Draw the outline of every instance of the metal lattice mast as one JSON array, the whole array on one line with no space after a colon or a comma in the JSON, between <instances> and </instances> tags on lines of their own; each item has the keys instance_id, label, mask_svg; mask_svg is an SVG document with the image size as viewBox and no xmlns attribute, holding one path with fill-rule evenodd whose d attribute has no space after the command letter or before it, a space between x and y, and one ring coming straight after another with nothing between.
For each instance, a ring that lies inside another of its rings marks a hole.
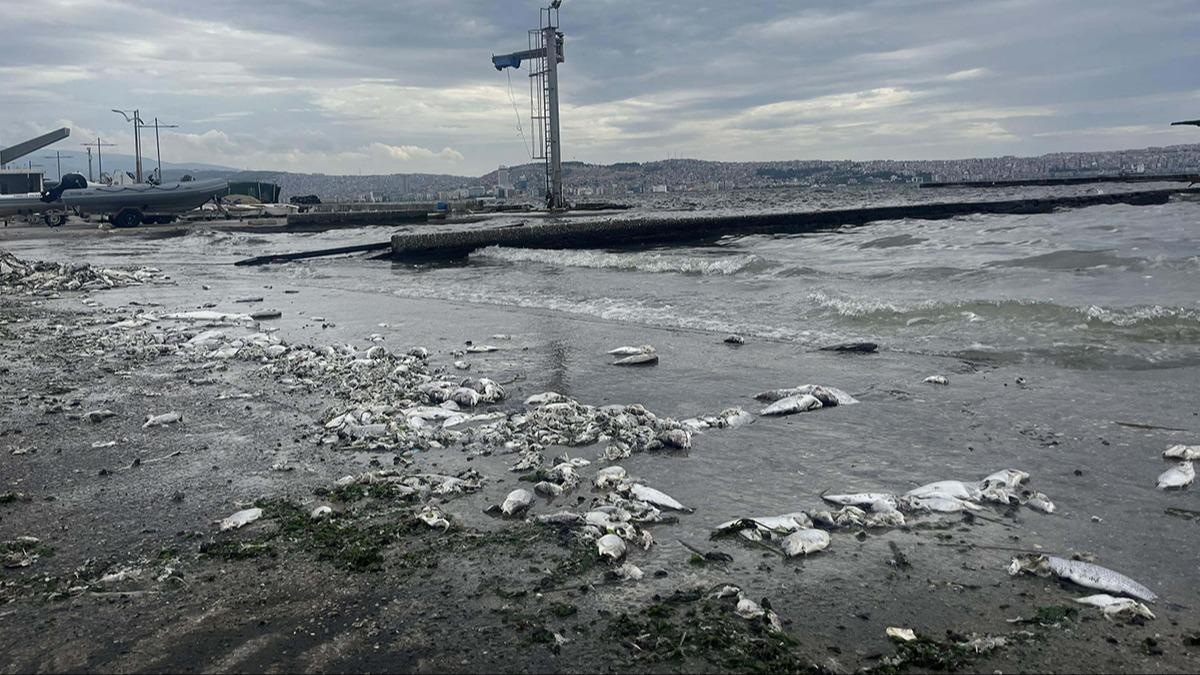
<instances>
[{"instance_id":1,"label":"metal lattice mast","mask_svg":"<svg viewBox=\"0 0 1200 675\"><path fill-rule=\"evenodd\" d=\"M493 64L499 71L506 67L519 68L522 61L529 61L532 150L532 159L545 161L544 170L547 206L552 209L565 209L562 180L557 64L564 62L563 35L558 30L558 6L562 0L556 0L548 7L540 10L540 27L529 31L527 50L492 57Z\"/></svg>"}]
</instances>

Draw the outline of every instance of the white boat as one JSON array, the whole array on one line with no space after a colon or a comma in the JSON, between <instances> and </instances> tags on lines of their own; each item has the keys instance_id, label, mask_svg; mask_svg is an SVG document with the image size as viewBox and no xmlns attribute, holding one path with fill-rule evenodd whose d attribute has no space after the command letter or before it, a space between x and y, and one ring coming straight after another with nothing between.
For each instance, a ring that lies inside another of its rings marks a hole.
<instances>
[{"instance_id":1,"label":"white boat","mask_svg":"<svg viewBox=\"0 0 1200 675\"><path fill-rule=\"evenodd\" d=\"M145 220L148 214L176 214L194 209L211 200L228 192L228 182L223 179L178 182L165 184L104 185L88 184L81 176L74 181L69 173L58 186L40 194L0 195L0 216L43 214L48 225L61 225L68 211L90 214L108 214L110 222L119 227L133 227Z\"/></svg>"}]
</instances>

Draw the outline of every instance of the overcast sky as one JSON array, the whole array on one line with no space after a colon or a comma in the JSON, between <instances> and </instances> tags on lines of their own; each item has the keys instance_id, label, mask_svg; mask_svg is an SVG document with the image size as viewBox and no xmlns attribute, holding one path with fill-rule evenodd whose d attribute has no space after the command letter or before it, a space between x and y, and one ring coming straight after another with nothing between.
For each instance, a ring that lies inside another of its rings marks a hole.
<instances>
[{"instance_id":1,"label":"overcast sky","mask_svg":"<svg viewBox=\"0 0 1200 675\"><path fill-rule=\"evenodd\" d=\"M1200 117L1200 3L1193 0L883 0L856 3L849 0L566 0L561 13L567 60L561 67L564 158L603 163L682 157L722 160L798 159L947 158L1141 147L1200 141L1196 128L1167 127L1172 120ZM180 127L163 135L164 160L214 163L243 168L344 173L436 172L477 175L527 158L510 95L508 76L491 68L490 55L524 48L542 3L525 0L261 0L47 1L0 3L0 146L64 124L73 128L72 138L54 147L81 151L77 143L100 134L132 153L131 129L110 108L136 108ZM528 134L528 70L512 72L512 94Z\"/></svg>"}]
</instances>

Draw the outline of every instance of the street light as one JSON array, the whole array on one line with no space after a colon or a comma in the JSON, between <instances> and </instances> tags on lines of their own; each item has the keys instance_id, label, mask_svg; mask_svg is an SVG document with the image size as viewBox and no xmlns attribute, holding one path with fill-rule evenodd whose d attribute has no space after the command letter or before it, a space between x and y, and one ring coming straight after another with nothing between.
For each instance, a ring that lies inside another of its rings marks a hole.
<instances>
[{"instance_id":1,"label":"street light","mask_svg":"<svg viewBox=\"0 0 1200 675\"><path fill-rule=\"evenodd\" d=\"M132 122L134 126L135 136L135 151L136 183L143 183L142 168L142 163L140 149L140 128L142 125L139 114L139 110L136 109L132 111L132 118L128 111L113 109L111 111L120 114L124 117L127 122Z\"/></svg>"},{"instance_id":2,"label":"street light","mask_svg":"<svg viewBox=\"0 0 1200 675\"><path fill-rule=\"evenodd\" d=\"M96 145L96 156L99 166L99 173L103 176L102 158L101 147L115 147L115 144L102 142L101 138L98 136L95 143L87 143L81 144L87 147L89 172L88 180L93 181L92 164L92 157L91 146Z\"/></svg>"}]
</instances>

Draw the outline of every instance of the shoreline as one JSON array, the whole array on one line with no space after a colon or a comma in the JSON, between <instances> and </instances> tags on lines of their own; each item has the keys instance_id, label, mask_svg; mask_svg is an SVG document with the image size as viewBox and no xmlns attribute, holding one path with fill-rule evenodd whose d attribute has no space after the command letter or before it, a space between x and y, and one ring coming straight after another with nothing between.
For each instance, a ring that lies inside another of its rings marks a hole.
<instances>
[{"instance_id":1,"label":"shoreline","mask_svg":"<svg viewBox=\"0 0 1200 675\"><path fill-rule=\"evenodd\" d=\"M607 566L560 529L489 517L482 510L524 483L509 469L513 455L475 455L453 446L412 452L341 450L316 443L327 418L348 401L328 388L300 389L237 357L205 369L206 359L123 354L124 334L105 353L80 362L113 321L196 306L182 299L199 281L180 268L172 285L144 285L91 293L95 306L80 305L78 291L55 299L0 295L6 378L14 386L5 397L5 446L36 447L35 452L2 455L7 492L27 494L0 507L4 537L36 536L55 551L18 571L4 570L7 670L299 669L428 670L707 670L816 667L838 672L879 665L897 650L882 633L885 626L910 626L933 641L928 649L971 670L1067 670L1084 659L1137 671L1189 669L1186 639L1196 621L1195 611L1156 606L1160 619L1142 626L1110 624L1085 608L1065 619L1015 626L1005 620L1071 604L1075 589L1003 573L1007 554L986 548L1028 534L1012 547L1050 547L1049 531L1072 527L1071 493L1035 464L1036 455L982 459L964 450L947 457L946 477L919 462L878 466L860 484L971 476L968 467L1020 463L1068 512L1060 516L1011 515L991 520L921 519L924 526L854 535L836 532L832 548L804 560L786 560L736 541L706 539L713 526L732 515L809 506L860 442L852 430L865 423L874 434L910 417L913 441L962 426L961 404L992 418L1003 411L968 403L1012 374L947 358L888 353L860 357L796 351L793 345L755 342L733 349L711 334L634 327L517 310L391 298L378 318L356 315L342 292L268 281L263 305L294 299L314 311L343 308L322 322L283 319L278 334L285 344L384 345L396 353L424 344L435 372L507 381L508 397L490 409L512 414L525 396L551 388L593 405L641 403L654 412L679 418L735 404L757 411L748 393L809 378L849 389L863 404L695 435L687 453L640 453L620 463L658 489L698 508L672 524L648 525L657 543L627 557L646 574L641 581L609 581ZM431 501L455 523L449 533L411 525L422 505L381 493L332 499L339 477L390 469L451 474L473 469L485 480L480 491ZM784 639L734 614L732 604L695 591L738 583L757 601L766 596L783 622ZM814 473L795 486L783 473L773 484L748 483L737 475L747 444L781 449L780 463ZM651 370L629 371L609 366L600 349L622 341L655 343L664 361ZM944 636L945 630L1011 637L1007 647L969 656ZM943 390L906 386L922 405L884 394L888 388L933 370L949 372L954 384ZM334 505L346 530L315 530L295 515L319 502ZM225 536L211 523L258 501L266 513L262 520ZM230 280L208 292L220 311L244 311L245 286ZM585 484L569 495L533 505L540 515L605 497ZM493 332L513 335L497 352L455 357L465 340L486 341ZM173 409L185 414L179 426L142 430L142 415ZM135 330L195 336L205 328L159 322ZM732 557L729 562L696 564L682 542ZM595 461L603 445L546 449L546 460L562 451ZM103 406L119 414L98 424L65 417ZM142 577L96 585L98 578L136 567ZM889 566L893 543L913 568ZM1141 642L1153 636L1166 654L1150 656ZM722 485L695 485L693 475L722 476ZM145 618L137 627L114 620L133 611ZM450 364L459 357L472 362L471 370L458 374ZM63 631L79 636L46 652ZM353 571L362 555L380 567Z\"/></svg>"}]
</instances>

